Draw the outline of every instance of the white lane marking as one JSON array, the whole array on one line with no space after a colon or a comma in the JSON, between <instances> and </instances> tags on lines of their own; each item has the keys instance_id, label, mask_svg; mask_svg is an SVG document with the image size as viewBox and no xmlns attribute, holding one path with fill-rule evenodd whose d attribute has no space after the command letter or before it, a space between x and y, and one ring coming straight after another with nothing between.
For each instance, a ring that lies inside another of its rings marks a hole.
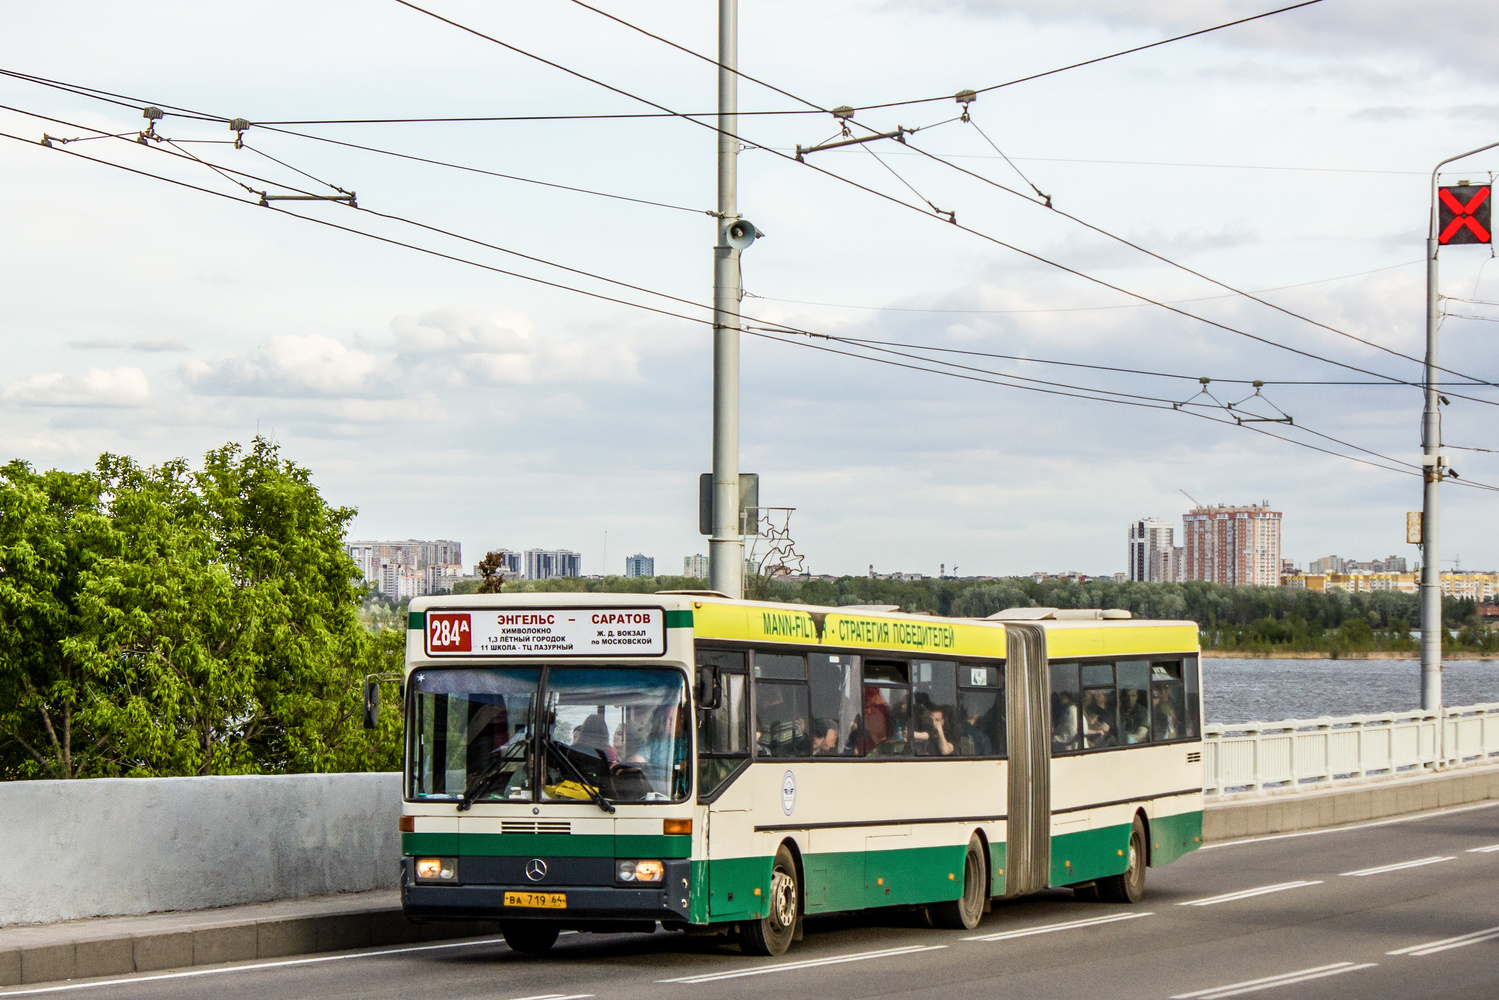
<instances>
[{"instance_id":1,"label":"white lane marking","mask_svg":"<svg viewBox=\"0 0 1499 1000\"><path fill-rule=\"evenodd\" d=\"M1498 844L1470 849L1468 849L1467 853L1486 853L1499 851L1499 844Z\"/></svg>"},{"instance_id":2,"label":"white lane marking","mask_svg":"<svg viewBox=\"0 0 1499 1000\"><path fill-rule=\"evenodd\" d=\"M26 989L0 990L0 998L41 994L109 986L205 976L304 965L418 952L499 944L503 943L502 936L461 942L388 948L306 958L289 959L232 966L185 970L176 972L152 974Z\"/></svg>"},{"instance_id":3,"label":"white lane marking","mask_svg":"<svg viewBox=\"0 0 1499 1000\"><path fill-rule=\"evenodd\" d=\"M1270 835L1202 845L1198 848L1203 851L1286 839L1330 834L1399 824L1484 809L1499 807L1499 801L1490 801L1483 803L1428 812L1379 821Z\"/></svg>"},{"instance_id":4,"label":"white lane marking","mask_svg":"<svg viewBox=\"0 0 1499 1000\"><path fill-rule=\"evenodd\" d=\"M1119 914L1025 928L985 935L964 938L965 941L994 942L1053 932L1151 916L1153 911Z\"/></svg>"},{"instance_id":5,"label":"white lane marking","mask_svg":"<svg viewBox=\"0 0 1499 1000\"><path fill-rule=\"evenodd\" d=\"M1170 1000L1214 1000L1312 980L1373 967L1379 963L1352 964L1346 961L1330 965L1312 968L1270 977L1230 984L1173 996Z\"/></svg>"},{"instance_id":6,"label":"white lane marking","mask_svg":"<svg viewBox=\"0 0 1499 1000\"><path fill-rule=\"evenodd\" d=\"M1456 859L1452 856L1432 856L1415 860L1342 873L1340 877L1361 877L1398 871Z\"/></svg>"},{"instance_id":7,"label":"white lane marking","mask_svg":"<svg viewBox=\"0 0 1499 1000\"><path fill-rule=\"evenodd\" d=\"M1321 880L1303 880L1270 885L1193 900L1181 902L1177 906L1204 906L1240 900L1271 893L1315 885L1323 884Z\"/></svg>"},{"instance_id":8,"label":"white lane marking","mask_svg":"<svg viewBox=\"0 0 1499 1000\"><path fill-rule=\"evenodd\" d=\"M1430 942L1388 952L1387 956L1404 955L1423 956L1476 943L1499 938L1499 927L1490 928L1442 940Z\"/></svg>"},{"instance_id":9,"label":"white lane marking","mask_svg":"<svg viewBox=\"0 0 1499 1000\"><path fill-rule=\"evenodd\" d=\"M548 994L530 997L516 998L514 1000L586 1000L595 996L591 994L563 995L561 994Z\"/></svg>"},{"instance_id":10,"label":"white lane marking","mask_svg":"<svg viewBox=\"0 0 1499 1000\"><path fill-rule=\"evenodd\" d=\"M660 983L698 984L785 971L790 971L879 958L900 956L945 949L945 945L929 946L909 946L836 956L826 958L768 965L734 971L702 974L656 981Z\"/></svg>"}]
</instances>

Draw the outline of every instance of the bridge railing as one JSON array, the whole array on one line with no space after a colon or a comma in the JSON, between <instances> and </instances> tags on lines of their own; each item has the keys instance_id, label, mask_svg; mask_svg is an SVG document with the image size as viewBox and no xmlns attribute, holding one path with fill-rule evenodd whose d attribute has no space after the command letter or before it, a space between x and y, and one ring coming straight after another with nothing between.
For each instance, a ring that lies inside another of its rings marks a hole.
<instances>
[{"instance_id":1,"label":"bridge railing","mask_svg":"<svg viewBox=\"0 0 1499 1000\"><path fill-rule=\"evenodd\" d=\"M1499 760L1499 702L1444 709L1445 742L1439 740L1437 713L1418 711L1204 726L1204 791L1209 796L1250 792L1306 790L1374 777L1475 765Z\"/></svg>"}]
</instances>

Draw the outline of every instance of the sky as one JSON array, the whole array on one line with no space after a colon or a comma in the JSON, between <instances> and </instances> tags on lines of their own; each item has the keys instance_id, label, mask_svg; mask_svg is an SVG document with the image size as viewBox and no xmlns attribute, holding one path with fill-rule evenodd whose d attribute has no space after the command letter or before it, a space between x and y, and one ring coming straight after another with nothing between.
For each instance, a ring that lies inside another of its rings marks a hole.
<instances>
[{"instance_id":1,"label":"sky","mask_svg":"<svg viewBox=\"0 0 1499 1000\"><path fill-rule=\"evenodd\" d=\"M740 120L739 210L767 235L743 254L746 323L802 333L742 337L741 468L760 474L760 503L783 508L811 573L1123 571L1130 520L1179 517L1193 503L1269 503L1284 512L1282 553L1302 566L1321 555L1417 557L1404 538L1405 511L1420 509L1420 419L1419 382L1424 348L1424 251L1431 170L1440 159L1499 140L1499 7L1434 0L1330 0L1196 38L982 93L961 122L953 96L1275 8L1275 3L1069 0L741 1L740 69L820 108L938 99L855 113L859 130L919 129L906 139L788 157L839 132L827 113L748 114ZM357 508L351 538L457 538L470 565L491 547L580 550L585 573L620 572L631 553L652 555L661 574L707 546L697 531L697 476L710 467L712 263L715 131L678 117L568 118L653 112L630 94L686 114L716 108L715 68L573 2L432 0L429 10L598 81L586 81L396 2L216 4L0 0L0 68L115 94L114 102L0 76L0 459L81 471L107 451L154 463L265 435L311 472L329 502ZM1466 376L1493 380L1499 275L1486 246L1441 251L1441 364ZM1463 482L1499 485L1498 447L1494 387L1452 386L1442 435ZM1442 551L1466 570L1499 567L1493 491L1443 486ZM598 0L598 9L702 54L716 49L716 3ZM357 202L257 202L259 197L189 156L235 171L253 191L355 191ZM808 111L807 105L743 80L744 112ZM1499 149L1444 168L1442 181L1490 180ZM140 143L146 101L172 111ZM520 181L517 177L640 199L631 202ZM518 120L399 123L374 119L465 117ZM251 121L240 149L223 118ZM1237 425L1233 412L1294 421ZM1238 296L1183 267L1298 315Z\"/></svg>"}]
</instances>

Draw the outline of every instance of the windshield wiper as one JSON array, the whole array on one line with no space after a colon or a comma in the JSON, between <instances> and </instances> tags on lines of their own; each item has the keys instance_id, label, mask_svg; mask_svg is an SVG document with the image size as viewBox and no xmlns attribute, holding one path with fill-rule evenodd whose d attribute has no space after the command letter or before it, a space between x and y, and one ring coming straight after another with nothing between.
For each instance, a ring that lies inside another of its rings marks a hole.
<instances>
[{"instance_id":1,"label":"windshield wiper","mask_svg":"<svg viewBox=\"0 0 1499 1000\"><path fill-rule=\"evenodd\" d=\"M466 788L463 796L457 807L458 811L466 811L471 809L473 802L489 792L499 781L504 774L505 768L514 762L515 756L505 752L518 747L523 749L530 746L528 739L525 743L499 747L495 752L499 755L487 765Z\"/></svg>"},{"instance_id":2,"label":"windshield wiper","mask_svg":"<svg viewBox=\"0 0 1499 1000\"><path fill-rule=\"evenodd\" d=\"M578 782L589 794L591 801L607 813L614 814L617 810L582 773L570 759L567 754L566 748L549 735L543 736L547 749L555 754ZM601 759L606 765L608 760L600 754Z\"/></svg>"}]
</instances>

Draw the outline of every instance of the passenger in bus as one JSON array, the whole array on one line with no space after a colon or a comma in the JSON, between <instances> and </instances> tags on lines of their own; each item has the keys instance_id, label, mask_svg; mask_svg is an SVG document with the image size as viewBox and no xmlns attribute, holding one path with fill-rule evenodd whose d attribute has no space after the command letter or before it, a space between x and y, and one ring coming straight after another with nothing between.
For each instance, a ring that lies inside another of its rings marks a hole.
<instances>
[{"instance_id":1,"label":"passenger in bus","mask_svg":"<svg viewBox=\"0 0 1499 1000\"><path fill-rule=\"evenodd\" d=\"M807 753L807 720L787 699L780 684L758 684L757 689L756 741L758 755L769 757L789 757L800 756Z\"/></svg>"},{"instance_id":2,"label":"passenger in bus","mask_svg":"<svg viewBox=\"0 0 1499 1000\"><path fill-rule=\"evenodd\" d=\"M813 720L812 745L811 752L813 756L837 755L839 751L839 739L837 722L831 718L821 717Z\"/></svg>"},{"instance_id":3,"label":"passenger in bus","mask_svg":"<svg viewBox=\"0 0 1499 1000\"><path fill-rule=\"evenodd\" d=\"M1111 689L1096 688L1084 692L1083 716L1086 745L1090 748L1099 748L1117 745L1117 736L1114 731L1113 714L1113 693Z\"/></svg>"},{"instance_id":4,"label":"passenger in bus","mask_svg":"<svg viewBox=\"0 0 1499 1000\"><path fill-rule=\"evenodd\" d=\"M946 712L940 707L935 706L927 707L918 706L919 717L914 732L916 755L948 756L955 752L956 748L946 735Z\"/></svg>"},{"instance_id":5,"label":"passenger in bus","mask_svg":"<svg viewBox=\"0 0 1499 1000\"><path fill-rule=\"evenodd\" d=\"M872 753L892 738L891 711L883 690L875 686L865 686L864 691L864 714L860 750L865 753Z\"/></svg>"},{"instance_id":6,"label":"passenger in bus","mask_svg":"<svg viewBox=\"0 0 1499 1000\"><path fill-rule=\"evenodd\" d=\"M964 719L961 728L959 743L960 750L963 756L987 756L993 753L992 741L984 729L984 713L980 711L977 702L970 702L963 713Z\"/></svg>"},{"instance_id":7,"label":"passenger in bus","mask_svg":"<svg viewBox=\"0 0 1499 1000\"><path fill-rule=\"evenodd\" d=\"M1065 750L1074 749L1078 738L1078 708L1071 693L1067 691L1057 691L1052 693L1052 741L1054 750Z\"/></svg>"},{"instance_id":8,"label":"passenger in bus","mask_svg":"<svg viewBox=\"0 0 1499 1000\"><path fill-rule=\"evenodd\" d=\"M652 716L647 737L639 745L635 753L626 758L628 763L644 764L643 771L655 792L670 794L671 781L676 765L685 760L687 752L685 724L680 710L668 705L658 706Z\"/></svg>"},{"instance_id":9,"label":"passenger in bus","mask_svg":"<svg viewBox=\"0 0 1499 1000\"><path fill-rule=\"evenodd\" d=\"M588 754L602 753L611 765L618 759L611 742L607 724L603 716L598 714L590 714L573 730L572 747Z\"/></svg>"},{"instance_id":10,"label":"passenger in bus","mask_svg":"<svg viewBox=\"0 0 1499 1000\"><path fill-rule=\"evenodd\" d=\"M1157 741L1177 740L1180 736L1180 728L1176 708L1171 702L1168 684L1157 683L1152 686L1152 709L1155 726L1155 737Z\"/></svg>"},{"instance_id":11,"label":"passenger in bus","mask_svg":"<svg viewBox=\"0 0 1499 1000\"><path fill-rule=\"evenodd\" d=\"M1136 744L1148 741L1149 737L1150 721L1149 711L1139 689L1125 688L1120 691L1120 727L1124 737L1124 744Z\"/></svg>"}]
</instances>

